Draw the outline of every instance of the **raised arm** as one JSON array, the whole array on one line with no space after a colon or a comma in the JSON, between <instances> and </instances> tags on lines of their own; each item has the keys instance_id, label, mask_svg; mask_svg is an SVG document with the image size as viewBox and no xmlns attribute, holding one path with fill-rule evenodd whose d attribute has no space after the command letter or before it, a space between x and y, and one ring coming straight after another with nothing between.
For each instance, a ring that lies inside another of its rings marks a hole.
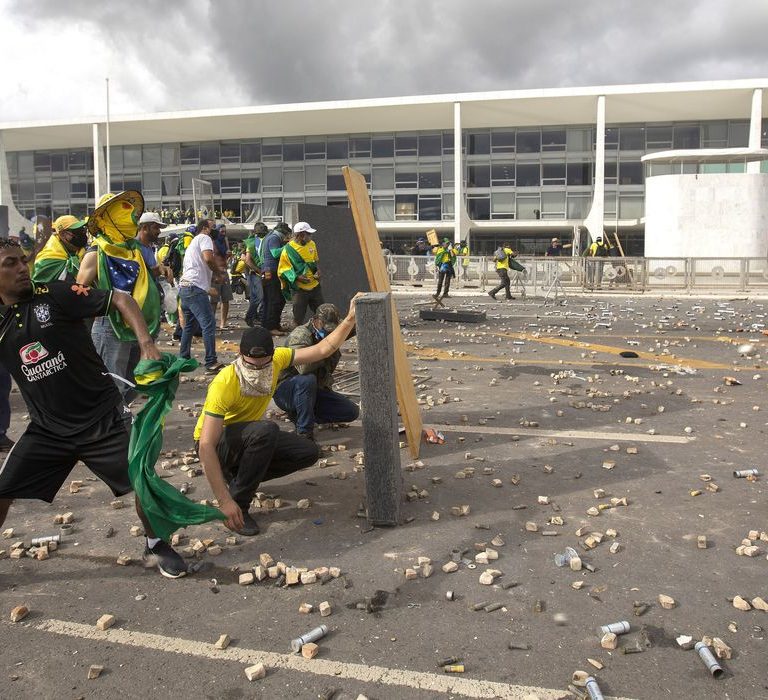
<instances>
[{"instance_id":1,"label":"raised arm","mask_svg":"<svg viewBox=\"0 0 768 700\"><path fill-rule=\"evenodd\" d=\"M339 324L336 329L318 343L310 347L298 349L294 352L293 365L304 365L320 361L327 358L339 349L352 331L355 325L355 300L359 293L351 300L349 310L347 315Z\"/></svg>"}]
</instances>

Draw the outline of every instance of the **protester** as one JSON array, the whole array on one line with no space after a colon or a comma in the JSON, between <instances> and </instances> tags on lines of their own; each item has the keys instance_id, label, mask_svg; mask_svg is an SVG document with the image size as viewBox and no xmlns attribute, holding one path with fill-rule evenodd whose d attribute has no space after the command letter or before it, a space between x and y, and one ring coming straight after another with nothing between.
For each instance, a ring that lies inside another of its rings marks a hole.
<instances>
[{"instance_id":1,"label":"protester","mask_svg":"<svg viewBox=\"0 0 768 700\"><path fill-rule=\"evenodd\" d=\"M275 227L262 241L260 246L259 255L262 266L262 275L264 298L261 321L263 327L270 331L273 336L281 336L286 334L280 326L281 317L285 302L278 273L278 266L283 247L286 243L291 233L290 227L285 222L280 222Z\"/></svg>"},{"instance_id":2,"label":"protester","mask_svg":"<svg viewBox=\"0 0 768 700\"><path fill-rule=\"evenodd\" d=\"M58 280L75 282L88 241L86 222L70 215L66 215L57 218L52 225L53 231L45 245L36 256L33 271L33 281L43 283Z\"/></svg>"},{"instance_id":3,"label":"protester","mask_svg":"<svg viewBox=\"0 0 768 700\"><path fill-rule=\"evenodd\" d=\"M163 223L158 214L154 212L144 212L139 219L137 236L140 246L143 259L152 277L156 280L163 276L171 285L173 282L173 274L170 268L158 261L156 246L160 233L167 225Z\"/></svg>"},{"instance_id":4,"label":"protester","mask_svg":"<svg viewBox=\"0 0 768 700\"><path fill-rule=\"evenodd\" d=\"M278 275L280 279L284 296L292 300L292 312L295 325L299 325L304 322L308 306L314 313L324 301L319 279L317 246L311 239L312 234L316 232L307 222L297 222L293 228L293 239L283 248L278 267Z\"/></svg>"},{"instance_id":5,"label":"protester","mask_svg":"<svg viewBox=\"0 0 768 700\"><path fill-rule=\"evenodd\" d=\"M184 321L183 331L181 337L180 356L189 359L195 321L199 324L202 331L205 354L204 362L207 374L215 374L225 366L218 362L215 344L215 319L209 296L213 273L218 269L214 256L214 246L212 238L213 222L209 219L201 219L197 224L197 234L187 248L183 259L183 271L179 283L179 294Z\"/></svg>"},{"instance_id":6,"label":"protester","mask_svg":"<svg viewBox=\"0 0 768 700\"><path fill-rule=\"evenodd\" d=\"M294 363L280 373L278 386L274 394L274 402L279 408L287 413L296 426L296 434L314 440L314 423L344 423L356 420L359 414L359 407L348 398L332 390L334 373L342 354L337 350L324 360L303 364ZM296 350L314 346L339 326L340 312L334 304L325 303L318 308L308 323L296 327L287 338L286 347Z\"/></svg>"},{"instance_id":7,"label":"protester","mask_svg":"<svg viewBox=\"0 0 768 700\"><path fill-rule=\"evenodd\" d=\"M0 526L4 521L14 499L39 499L51 503L76 463L81 461L119 497L133 490L128 475L128 451L129 437L123 417L128 410L95 349L83 319L97 316L118 315L136 337L143 359L160 359L139 307L131 295L108 289L92 289L68 282L54 281L44 285L31 282L23 252L16 244L0 241L0 362L12 375L29 410L30 423L7 457L0 471ZM156 538L137 500L136 509L147 536L144 557L155 563L163 576L176 579L187 572L186 564L168 543ZM129 203L131 214L140 203L122 198L112 204ZM126 225L123 217L117 217L112 233ZM96 208L100 219L105 210Z\"/></svg>"},{"instance_id":8,"label":"protester","mask_svg":"<svg viewBox=\"0 0 768 700\"><path fill-rule=\"evenodd\" d=\"M587 260L587 286L593 289L595 288L600 289L602 281L604 262L601 260ZM608 243L604 242L603 237L599 234L587 250L586 255L589 258L601 258L610 256L611 247Z\"/></svg>"},{"instance_id":9,"label":"protester","mask_svg":"<svg viewBox=\"0 0 768 700\"><path fill-rule=\"evenodd\" d=\"M545 257L559 257L565 255L565 250L571 248L573 244L567 244L563 245L558 237L556 237L551 239L551 242L545 253Z\"/></svg>"},{"instance_id":10,"label":"protester","mask_svg":"<svg viewBox=\"0 0 768 700\"><path fill-rule=\"evenodd\" d=\"M507 243L503 243L494 253L494 260L496 264L496 272L500 279L500 283L493 289L488 292L489 296L496 300L496 295L501 289L505 289L505 299L510 300L515 299L511 294L509 272L510 267L519 272L525 272L525 268L514 260L517 254Z\"/></svg>"},{"instance_id":11,"label":"protester","mask_svg":"<svg viewBox=\"0 0 768 700\"><path fill-rule=\"evenodd\" d=\"M262 318L262 308L264 304L264 291L262 281L262 261L260 255L261 244L269 229L263 222L256 222L250 236L245 239L245 247L246 251L245 264L247 271L247 278L249 305L245 317L245 321L248 326L253 326L257 319Z\"/></svg>"},{"instance_id":12,"label":"protester","mask_svg":"<svg viewBox=\"0 0 768 700\"><path fill-rule=\"evenodd\" d=\"M295 434L281 431L276 423L262 419L272 397L281 372L291 366L320 362L337 352L355 325L354 299L347 315L333 332L312 346L298 349L283 347L274 348L272 336L266 328L258 327L247 329L242 335L239 357L211 382L203 409L194 431L202 465L220 509L227 518L226 526L245 536L258 535L258 524L248 511L260 482L289 474L313 464L320 454L315 442Z\"/></svg>"},{"instance_id":13,"label":"protester","mask_svg":"<svg viewBox=\"0 0 768 700\"><path fill-rule=\"evenodd\" d=\"M437 290L433 297L437 300L441 299L441 290L444 290L442 296L448 298L451 279L456 276L454 267L456 260L456 254L451 246L449 239L444 239L441 245L436 248L435 257L435 266L438 272L438 283Z\"/></svg>"},{"instance_id":14,"label":"protester","mask_svg":"<svg viewBox=\"0 0 768 700\"><path fill-rule=\"evenodd\" d=\"M151 335L156 337L160 324L160 295L142 255L140 243L136 238L139 218L144 211L144 199L138 191L125 191L116 195L109 193L102 197L88 220L88 230L94 237L94 246L83 257L77 279L78 284L131 295L138 304ZM130 403L137 394L124 380L130 381L140 354L133 330L127 326L119 313L112 311L108 315L95 319L91 333L96 350L113 377L126 403Z\"/></svg>"}]
</instances>

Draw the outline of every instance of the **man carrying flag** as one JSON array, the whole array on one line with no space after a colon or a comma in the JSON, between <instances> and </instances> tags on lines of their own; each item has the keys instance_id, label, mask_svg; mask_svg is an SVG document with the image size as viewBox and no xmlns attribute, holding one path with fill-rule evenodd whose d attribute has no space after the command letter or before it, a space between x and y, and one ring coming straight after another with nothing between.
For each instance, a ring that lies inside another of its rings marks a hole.
<instances>
[{"instance_id":1,"label":"man carrying flag","mask_svg":"<svg viewBox=\"0 0 768 700\"><path fill-rule=\"evenodd\" d=\"M317 245L311 239L311 235L317 231L306 222L297 222L293 228L293 239L282 249L277 272L280 279L284 297L292 300L294 321L297 326L303 324L308 306L314 313L324 302L319 280Z\"/></svg>"},{"instance_id":2,"label":"man carrying flag","mask_svg":"<svg viewBox=\"0 0 768 700\"><path fill-rule=\"evenodd\" d=\"M57 280L75 281L78 273L87 242L87 233L86 222L70 215L65 215L56 219L53 223L53 231L45 245L36 256L32 275L34 282L45 283Z\"/></svg>"}]
</instances>

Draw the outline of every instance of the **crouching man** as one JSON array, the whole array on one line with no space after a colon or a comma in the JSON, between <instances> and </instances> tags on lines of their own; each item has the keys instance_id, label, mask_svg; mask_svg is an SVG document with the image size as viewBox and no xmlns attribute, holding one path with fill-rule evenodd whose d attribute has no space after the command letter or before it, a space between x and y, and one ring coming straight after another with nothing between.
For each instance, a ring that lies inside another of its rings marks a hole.
<instances>
[{"instance_id":1,"label":"crouching man","mask_svg":"<svg viewBox=\"0 0 768 700\"><path fill-rule=\"evenodd\" d=\"M296 349L285 347L274 348L271 332L263 327L248 328L242 335L239 355L235 362L222 370L210 384L205 403L194 433L200 461L229 528L244 536L259 534L258 524L249 513L250 504L261 482L287 475L316 463L320 451L315 442L293 433L281 431L277 424L262 418L274 393L280 373L291 366L320 362L337 352L355 326L354 299L347 315L333 332L311 347Z\"/></svg>"},{"instance_id":2,"label":"crouching man","mask_svg":"<svg viewBox=\"0 0 768 700\"><path fill-rule=\"evenodd\" d=\"M348 398L332 390L334 372L341 356L341 352L337 351L323 360L307 364L295 363L280 374L279 383L274 395L275 404L288 414L295 423L297 434L314 440L314 423L344 423L356 420L359 414L359 407ZM287 346L295 350L312 347L320 342L338 327L340 318L339 310L335 305L328 303L319 306L309 322L295 328L287 338Z\"/></svg>"}]
</instances>

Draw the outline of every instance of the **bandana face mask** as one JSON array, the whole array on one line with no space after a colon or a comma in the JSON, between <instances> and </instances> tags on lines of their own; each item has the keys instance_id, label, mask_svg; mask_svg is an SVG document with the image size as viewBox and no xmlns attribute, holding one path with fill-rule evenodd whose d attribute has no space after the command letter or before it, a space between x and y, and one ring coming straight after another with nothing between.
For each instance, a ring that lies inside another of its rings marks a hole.
<instances>
[{"instance_id":1,"label":"bandana face mask","mask_svg":"<svg viewBox=\"0 0 768 700\"><path fill-rule=\"evenodd\" d=\"M234 362L235 373L239 381L241 393L245 396L258 397L270 396L272 392L273 369L271 361L265 367L257 368L245 362L241 355Z\"/></svg>"},{"instance_id":2,"label":"bandana face mask","mask_svg":"<svg viewBox=\"0 0 768 700\"><path fill-rule=\"evenodd\" d=\"M97 217L97 223L101 231L108 236L111 241L117 244L126 242L128 240L135 238L138 227L138 220L134 212L133 206L128 201L120 201L113 204L106 209L104 213Z\"/></svg>"}]
</instances>

